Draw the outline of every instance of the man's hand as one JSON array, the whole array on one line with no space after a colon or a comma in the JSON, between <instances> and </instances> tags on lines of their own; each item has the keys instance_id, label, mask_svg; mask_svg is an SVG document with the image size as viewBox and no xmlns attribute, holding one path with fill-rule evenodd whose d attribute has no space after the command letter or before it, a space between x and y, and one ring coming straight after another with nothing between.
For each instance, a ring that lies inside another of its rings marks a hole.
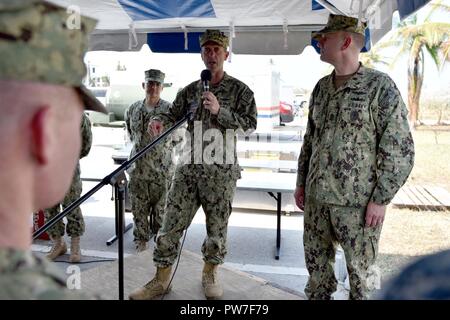
<instances>
[{"instance_id":1,"label":"man's hand","mask_svg":"<svg viewBox=\"0 0 450 320\"><path fill-rule=\"evenodd\" d=\"M210 111L211 114L216 115L218 114L220 107L220 106L217 99L214 94L208 91L207 91L203 93L203 104L206 109Z\"/></svg>"},{"instance_id":2,"label":"man's hand","mask_svg":"<svg viewBox=\"0 0 450 320\"><path fill-rule=\"evenodd\" d=\"M154 136L158 136L163 132L164 128L164 127L161 121L157 120L153 120L149 123L148 128L148 133Z\"/></svg>"},{"instance_id":3,"label":"man's hand","mask_svg":"<svg viewBox=\"0 0 450 320\"><path fill-rule=\"evenodd\" d=\"M297 206L302 210L304 210L305 191L304 187L297 187L294 194L295 201Z\"/></svg>"},{"instance_id":4,"label":"man's hand","mask_svg":"<svg viewBox=\"0 0 450 320\"><path fill-rule=\"evenodd\" d=\"M369 203L366 210L365 221L365 226L368 227L376 227L382 225L382 224L384 220L386 210L386 206L384 205L379 205L375 203L371 202L369 202Z\"/></svg>"}]
</instances>

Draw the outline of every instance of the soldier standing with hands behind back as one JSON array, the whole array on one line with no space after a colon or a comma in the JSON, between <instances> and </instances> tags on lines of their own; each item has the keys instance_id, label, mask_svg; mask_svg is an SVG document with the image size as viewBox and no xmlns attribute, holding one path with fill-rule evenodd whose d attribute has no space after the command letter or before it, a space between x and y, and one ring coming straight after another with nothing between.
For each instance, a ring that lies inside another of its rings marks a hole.
<instances>
[{"instance_id":1,"label":"soldier standing with hands behind back","mask_svg":"<svg viewBox=\"0 0 450 320\"><path fill-rule=\"evenodd\" d=\"M129 186L134 224L134 240L137 253L146 250L151 235L155 235L161 226L166 193L173 173L173 166L171 156L172 148L171 139L169 136L166 140L157 145L144 156L135 162L128 172L130 176ZM133 103L125 112L125 119L127 131L133 146L130 157L132 157L153 141L155 137L148 129L151 118L160 114L168 112L171 103L159 98L163 90L165 74L156 68L145 71L145 81L142 86L146 94L146 99Z\"/></svg>"},{"instance_id":2,"label":"soldier standing with hands behind back","mask_svg":"<svg viewBox=\"0 0 450 320\"><path fill-rule=\"evenodd\" d=\"M378 251L378 243L386 207L406 180L413 166L414 146L407 119L407 110L395 84L388 75L365 67L359 62L359 54L365 43L365 24L355 18L331 14L324 29L312 36L319 42L321 60L335 66L333 73L321 79L316 85L311 96L307 127L298 163L297 187L294 195L298 207L304 210L304 236L305 260L310 275L305 290L308 299L330 299L337 286L333 268L337 244L341 245L344 251L350 283L350 299L368 299L370 291L367 281L373 270Z\"/></svg>"}]
</instances>

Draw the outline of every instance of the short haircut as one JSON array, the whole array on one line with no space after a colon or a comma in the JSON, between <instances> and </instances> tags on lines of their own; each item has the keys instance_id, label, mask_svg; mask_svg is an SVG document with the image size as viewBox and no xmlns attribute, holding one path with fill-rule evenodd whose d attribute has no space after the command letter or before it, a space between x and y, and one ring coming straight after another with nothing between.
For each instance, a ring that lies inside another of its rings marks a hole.
<instances>
[{"instance_id":1,"label":"short haircut","mask_svg":"<svg viewBox=\"0 0 450 320\"><path fill-rule=\"evenodd\" d=\"M365 46L365 38L363 35L356 33L350 32L352 33L347 33L350 35L355 46L357 48L360 50Z\"/></svg>"}]
</instances>

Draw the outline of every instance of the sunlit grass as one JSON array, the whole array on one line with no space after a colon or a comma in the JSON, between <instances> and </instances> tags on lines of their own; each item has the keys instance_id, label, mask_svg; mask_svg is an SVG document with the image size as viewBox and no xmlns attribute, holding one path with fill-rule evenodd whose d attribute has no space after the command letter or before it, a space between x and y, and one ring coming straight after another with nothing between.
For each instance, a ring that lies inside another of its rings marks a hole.
<instances>
[{"instance_id":1,"label":"sunlit grass","mask_svg":"<svg viewBox=\"0 0 450 320\"><path fill-rule=\"evenodd\" d=\"M429 184L438 185L444 187L450 192L450 131L436 130L421 130L420 128L413 133L416 153L414 167L407 183L424 185Z\"/></svg>"},{"instance_id":2,"label":"sunlit grass","mask_svg":"<svg viewBox=\"0 0 450 320\"><path fill-rule=\"evenodd\" d=\"M450 248L450 211L430 211L411 209L400 209L390 205L387 211L379 245L379 254L377 262L380 268L384 280L399 272L404 266L418 257ZM413 134L416 152L415 165L407 183L417 185L432 185L444 187L450 193L450 127L444 127L434 128L440 130L429 130L430 128L418 128Z\"/></svg>"}]
</instances>

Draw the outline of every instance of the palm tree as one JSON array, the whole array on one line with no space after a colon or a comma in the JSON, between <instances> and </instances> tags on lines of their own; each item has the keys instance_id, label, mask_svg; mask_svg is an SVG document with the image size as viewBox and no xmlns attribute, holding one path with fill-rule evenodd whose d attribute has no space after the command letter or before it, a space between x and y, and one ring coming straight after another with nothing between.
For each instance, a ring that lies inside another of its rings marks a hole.
<instances>
[{"instance_id":1,"label":"palm tree","mask_svg":"<svg viewBox=\"0 0 450 320\"><path fill-rule=\"evenodd\" d=\"M389 65L389 61L388 63L389 58L385 56L381 53L380 43L378 43L371 47L371 49L367 52L361 53L359 59L360 61L365 67L374 68L376 69L376 65L381 64L387 66Z\"/></svg>"},{"instance_id":2,"label":"palm tree","mask_svg":"<svg viewBox=\"0 0 450 320\"><path fill-rule=\"evenodd\" d=\"M431 14L438 9L442 9L448 11L450 7L440 1L433 1L430 5L432 10L420 25L416 14L405 20L400 22L398 26L394 31L390 39L379 46L384 48L394 46L401 48L391 64L393 66L400 56L409 53L408 70L408 92L409 120L412 126L418 125L419 104L424 75L424 55L425 51L429 53L437 68L441 70L445 62L449 60L449 41L450 23L434 22L430 21Z\"/></svg>"}]
</instances>

